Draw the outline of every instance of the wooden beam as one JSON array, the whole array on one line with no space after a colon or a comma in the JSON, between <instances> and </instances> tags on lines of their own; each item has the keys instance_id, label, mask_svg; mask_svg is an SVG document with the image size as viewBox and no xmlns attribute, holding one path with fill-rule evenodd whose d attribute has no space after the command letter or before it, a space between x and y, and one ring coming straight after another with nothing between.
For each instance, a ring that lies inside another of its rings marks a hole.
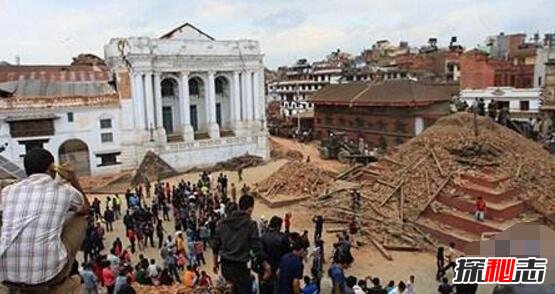
<instances>
[{"instance_id":1,"label":"wooden beam","mask_svg":"<svg viewBox=\"0 0 555 294\"><path fill-rule=\"evenodd\" d=\"M359 165L355 165L343 171L338 175L334 178L337 179L341 179L356 169L362 166Z\"/></svg>"},{"instance_id":2,"label":"wooden beam","mask_svg":"<svg viewBox=\"0 0 555 294\"><path fill-rule=\"evenodd\" d=\"M384 160L390 162L397 165L404 166L404 164L388 156L385 156L381 158Z\"/></svg>"},{"instance_id":3,"label":"wooden beam","mask_svg":"<svg viewBox=\"0 0 555 294\"><path fill-rule=\"evenodd\" d=\"M425 177L426 189L426 193L428 197L430 194L430 187L429 178L429 174L427 169L425 169Z\"/></svg>"},{"instance_id":4,"label":"wooden beam","mask_svg":"<svg viewBox=\"0 0 555 294\"><path fill-rule=\"evenodd\" d=\"M451 178L451 174L449 174L446 179L442 182L436 191L429 199L426 203L425 205L420 211L417 216L417 219L427 208L435 199L443 189L448 183L449 182Z\"/></svg>"},{"instance_id":5,"label":"wooden beam","mask_svg":"<svg viewBox=\"0 0 555 294\"><path fill-rule=\"evenodd\" d=\"M391 197L393 197L395 193L399 190L404 183L404 179L403 179L386 198L387 199L384 199L380 205L380 207L382 207L389 201Z\"/></svg>"},{"instance_id":6,"label":"wooden beam","mask_svg":"<svg viewBox=\"0 0 555 294\"><path fill-rule=\"evenodd\" d=\"M400 215L400 220L403 221L404 219L404 191L403 186L401 186L400 191L400 212L399 217Z\"/></svg>"},{"instance_id":7,"label":"wooden beam","mask_svg":"<svg viewBox=\"0 0 555 294\"><path fill-rule=\"evenodd\" d=\"M381 243L369 236L368 237L371 242L380 252L387 260L393 261L393 258L389 252L383 247Z\"/></svg>"},{"instance_id":8,"label":"wooden beam","mask_svg":"<svg viewBox=\"0 0 555 294\"><path fill-rule=\"evenodd\" d=\"M385 181L381 179L377 179L377 182L381 184L392 188L396 188L395 184L390 183Z\"/></svg>"},{"instance_id":9,"label":"wooden beam","mask_svg":"<svg viewBox=\"0 0 555 294\"><path fill-rule=\"evenodd\" d=\"M421 251L421 249L422 248L413 246L397 245L393 245L384 243L383 247L388 250L401 251Z\"/></svg>"},{"instance_id":10,"label":"wooden beam","mask_svg":"<svg viewBox=\"0 0 555 294\"><path fill-rule=\"evenodd\" d=\"M433 158L440 172L440 175L443 176L445 175L444 171L434 151L432 148L428 147L429 152L430 151Z\"/></svg>"}]
</instances>

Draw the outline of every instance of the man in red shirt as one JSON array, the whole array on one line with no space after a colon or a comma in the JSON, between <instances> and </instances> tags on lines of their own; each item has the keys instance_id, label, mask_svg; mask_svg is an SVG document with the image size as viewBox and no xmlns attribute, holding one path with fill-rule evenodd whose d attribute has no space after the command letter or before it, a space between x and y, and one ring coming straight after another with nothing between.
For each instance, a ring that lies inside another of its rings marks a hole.
<instances>
[{"instance_id":1,"label":"man in red shirt","mask_svg":"<svg viewBox=\"0 0 555 294\"><path fill-rule=\"evenodd\" d=\"M484 221L485 215L486 203L483 199L482 197L478 197L477 202L476 200L475 215L476 220L480 221Z\"/></svg>"}]
</instances>

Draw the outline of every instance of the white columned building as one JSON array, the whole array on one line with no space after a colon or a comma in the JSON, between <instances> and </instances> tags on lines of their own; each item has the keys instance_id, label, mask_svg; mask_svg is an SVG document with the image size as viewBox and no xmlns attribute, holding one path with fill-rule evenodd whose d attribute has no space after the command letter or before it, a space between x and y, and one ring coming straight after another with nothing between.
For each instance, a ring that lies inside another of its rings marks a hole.
<instances>
[{"instance_id":1,"label":"white columned building","mask_svg":"<svg viewBox=\"0 0 555 294\"><path fill-rule=\"evenodd\" d=\"M112 72L119 76L128 74L130 78L130 103L121 103L122 116L133 116L132 128L124 130L126 139L122 141L122 166L135 167L147 151L152 150L176 169L183 169L197 165L210 164L246 154L258 155L268 159L267 133L264 122L264 74L263 56L258 42L253 40L218 41L189 24L185 24L158 38L143 37L113 38L105 47L105 60Z\"/></svg>"}]
</instances>

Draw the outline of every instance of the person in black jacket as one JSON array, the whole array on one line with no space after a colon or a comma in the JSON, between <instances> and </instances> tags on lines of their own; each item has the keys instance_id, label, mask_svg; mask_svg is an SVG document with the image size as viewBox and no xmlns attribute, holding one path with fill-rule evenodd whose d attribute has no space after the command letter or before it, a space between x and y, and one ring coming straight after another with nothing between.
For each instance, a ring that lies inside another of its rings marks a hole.
<instances>
[{"instance_id":1,"label":"person in black jacket","mask_svg":"<svg viewBox=\"0 0 555 294\"><path fill-rule=\"evenodd\" d=\"M285 254L291 251L290 243L287 235L280 231L283 221L279 216L273 216L270 220L267 231L261 236L264 255L271 268L271 272L270 276L266 281L260 280L260 294L273 294L275 290L275 284L280 261Z\"/></svg>"},{"instance_id":2,"label":"person in black jacket","mask_svg":"<svg viewBox=\"0 0 555 294\"><path fill-rule=\"evenodd\" d=\"M250 293L252 288L250 269L247 267L247 263L251 258L260 259L262 253L262 245L256 222L251 219L251 215L254 207L254 198L249 195L243 195L239 201L239 209L230 213L228 217L224 219L218 224L213 242L214 262L214 271L217 275L220 264L223 277L228 281L232 283L236 293ZM270 265L265 261L262 262L264 271L263 279L268 279L270 272ZM218 256L221 258L218 263Z\"/></svg>"}]
</instances>

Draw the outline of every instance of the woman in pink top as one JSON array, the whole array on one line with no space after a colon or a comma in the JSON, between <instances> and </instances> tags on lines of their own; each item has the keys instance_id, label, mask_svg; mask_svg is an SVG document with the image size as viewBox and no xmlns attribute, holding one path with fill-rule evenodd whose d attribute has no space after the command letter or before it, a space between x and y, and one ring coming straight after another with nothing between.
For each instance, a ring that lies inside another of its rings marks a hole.
<instances>
[{"instance_id":1,"label":"woman in pink top","mask_svg":"<svg viewBox=\"0 0 555 294\"><path fill-rule=\"evenodd\" d=\"M111 270L109 262L106 262L105 266L102 271L102 280L104 285L107 289L108 294L113 294L115 285L115 276L113 271Z\"/></svg>"}]
</instances>

